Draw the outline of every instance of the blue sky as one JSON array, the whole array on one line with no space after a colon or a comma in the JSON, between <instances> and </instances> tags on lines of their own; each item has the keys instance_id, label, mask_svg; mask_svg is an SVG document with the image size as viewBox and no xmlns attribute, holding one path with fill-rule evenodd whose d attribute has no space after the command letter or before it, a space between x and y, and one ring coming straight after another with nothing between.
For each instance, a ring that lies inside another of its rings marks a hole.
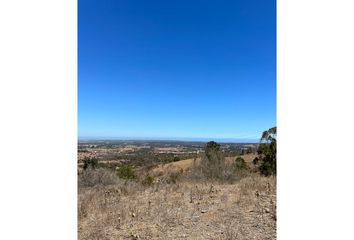
<instances>
[{"instance_id":1,"label":"blue sky","mask_svg":"<svg viewBox=\"0 0 354 240\"><path fill-rule=\"evenodd\" d=\"M258 139L262 131L276 125L276 2L267 0L229 1L182 0L170 1L107 0L101 1L79 0L78 31L78 118L79 138L87 137L112 138L154 138L158 139L179 138L207 138Z\"/></svg>"}]
</instances>

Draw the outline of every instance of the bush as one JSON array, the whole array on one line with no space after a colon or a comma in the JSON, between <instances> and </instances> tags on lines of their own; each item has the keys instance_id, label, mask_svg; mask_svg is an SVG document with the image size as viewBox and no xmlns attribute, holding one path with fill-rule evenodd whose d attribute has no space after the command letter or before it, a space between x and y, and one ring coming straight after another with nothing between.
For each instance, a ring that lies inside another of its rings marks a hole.
<instances>
[{"instance_id":1,"label":"bush","mask_svg":"<svg viewBox=\"0 0 354 240\"><path fill-rule=\"evenodd\" d=\"M167 183L170 184L176 184L181 174L181 172L173 172L169 174L166 180Z\"/></svg>"},{"instance_id":2,"label":"bush","mask_svg":"<svg viewBox=\"0 0 354 240\"><path fill-rule=\"evenodd\" d=\"M136 179L136 175L134 170L132 166L128 165L123 165L118 168L117 169L117 176L118 174L119 178L126 179Z\"/></svg>"},{"instance_id":3,"label":"bush","mask_svg":"<svg viewBox=\"0 0 354 240\"><path fill-rule=\"evenodd\" d=\"M150 186L154 183L154 179L155 180L153 176L148 175L143 179L142 184L145 186Z\"/></svg>"},{"instance_id":4,"label":"bush","mask_svg":"<svg viewBox=\"0 0 354 240\"><path fill-rule=\"evenodd\" d=\"M245 161L242 157L237 157L235 160L234 166L236 170L244 170L248 168L248 167Z\"/></svg>"},{"instance_id":5,"label":"bush","mask_svg":"<svg viewBox=\"0 0 354 240\"><path fill-rule=\"evenodd\" d=\"M205 153L202 157L200 163L193 167L192 171L188 172L188 177L199 180L204 179L222 181L232 182L237 181L244 177L249 175L248 167L246 163L243 158L239 157L231 164L227 163L223 154L220 149L220 144L213 142L208 142L205 149Z\"/></svg>"},{"instance_id":6,"label":"bush","mask_svg":"<svg viewBox=\"0 0 354 240\"><path fill-rule=\"evenodd\" d=\"M78 176L78 186L81 187L92 187L96 185L104 185L102 186L111 185L117 183L119 180L112 170L107 169L103 168L94 169L92 168L88 168Z\"/></svg>"},{"instance_id":7,"label":"bush","mask_svg":"<svg viewBox=\"0 0 354 240\"><path fill-rule=\"evenodd\" d=\"M252 162L255 166L256 165L259 163L259 158L257 157L255 157Z\"/></svg>"},{"instance_id":8,"label":"bush","mask_svg":"<svg viewBox=\"0 0 354 240\"><path fill-rule=\"evenodd\" d=\"M213 141L206 143L205 154L202 156L200 164L195 167L194 172L195 172L194 176L198 178L203 178L216 180L228 180L232 174L232 170L227 165L224 157L220 149L220 144Z\"/></svg>"},{"instance_id":9,"label":"bush","mask_svg":"<svg viewBox=\"0 0 354 240\"><path fill-rule=\"evenodd\" d=\"M83 160L84 166L83 164L83 169L85 170L90 167L90 168L94 169L97 168L98 164L98 159L94 157L85 157Z\"/></svg>"}]
</instances>

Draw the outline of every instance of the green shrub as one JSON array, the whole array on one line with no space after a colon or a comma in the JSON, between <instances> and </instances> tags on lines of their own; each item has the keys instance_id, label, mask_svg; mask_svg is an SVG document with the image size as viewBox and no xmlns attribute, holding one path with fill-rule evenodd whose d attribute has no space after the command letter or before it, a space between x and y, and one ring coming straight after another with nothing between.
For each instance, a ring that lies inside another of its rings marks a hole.
<instances>
[{"instance_id":1,"label":"green shrub","mask_svg":"<svg viewBox=\"0 0 354 240\"><path fill-rule=\"evenodd\" d=\"M98 159L94 157L85 157L83 160L84 166L83 164L83 169L85 170L90 167L90 168L94 169L97 168L98 164Z\"/></svg>"},{"instance_id":2,"label":"green shrub","mask_svg":"<svg viewBox=\"0 0 354 240\"><path fill-rule=\"evenodd\" d=\"M154 182L155 178L152 176L148 175L143 179L142 184L145 186L151 186Z\"/></svg>"},{"instance_id":3,"label":"green shrub","mask_svg":"<svg viewBox=\"0 0 354 240\"><path fill-rule=\"evenodd\" d=\"M272 128L267 131L264 131L262 136L261 141L265 141L265 143L261 143L258 148L257 152L259 157L260 166L259 167L260 173L266 176L275 175L276 175L276 154L277 150L276 133L276 127Z\"/></svg>"},{"instance_id":4,"label":"green shrub","mask_svg":"<svg viewBox=\"0 0 354 240\"><path fill-rule=\"evenodd\" d=\"M235 161L234 165L236 170L243 170L248 168L248 167L245 161L242 157L237 157L235 160Z\"/></svg>"},{"instance_id":5,"label":"green shrub","mask_svg":"<svg viewBox=\"0 0 354 240\"><path fill-rule=\"evenodd\" d=\"M126 179L136 179L136 175L134 170L132 166L128 165L123 165L118 168L117 169L117 176L118 174L119 178Z\"/></svg>"}]
</instances>

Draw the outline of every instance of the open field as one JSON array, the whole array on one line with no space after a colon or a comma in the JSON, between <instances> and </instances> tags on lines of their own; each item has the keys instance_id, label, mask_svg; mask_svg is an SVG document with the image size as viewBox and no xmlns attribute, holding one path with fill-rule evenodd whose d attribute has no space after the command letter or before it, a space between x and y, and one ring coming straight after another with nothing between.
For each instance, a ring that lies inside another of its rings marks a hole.
<instances>
[{"instance_id":1,"label":"open field","mask_svg":"<svg viewBox=\"0 0 354 240\"><path fill-rule=\"evenodd\" d=\"M276 233L276 179L257 176L251 176L233 184L222 184L181 182L174 184L157 183L149 187L144 187L135 183L126 184L122 182L111 186L82 189L79 192L79 239L219 239L275 239Z\"/></svg>"}]
</instances>

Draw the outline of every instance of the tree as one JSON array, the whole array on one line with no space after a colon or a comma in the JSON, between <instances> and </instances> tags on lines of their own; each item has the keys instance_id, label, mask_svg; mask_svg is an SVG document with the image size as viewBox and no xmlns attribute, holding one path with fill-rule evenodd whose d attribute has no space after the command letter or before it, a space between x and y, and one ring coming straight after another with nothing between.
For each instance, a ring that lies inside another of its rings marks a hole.
<instances>
[{"instance_id":1,"label":"tree","mask_svg":"<svg viewBox=\"0 0 354 240\"><path fill-rule=\"evenodd\" d=\"M276 127L273 127L263 132L263 133L260 140L260 144L257 151L259 157L258 157L260 164L259 169L262 174L266 176L273 175L277 174L276 173ZM267 141L263 144L262 141Z\"/></svg>"},{"instance_id":2,"label":"tree","mask_svg":"<svg viewBox=\"0 0 354 240\"><path fill-rule=\"evenodd\" d=\"M263 132L262 135L261 140L260 138L261 143L262 141L266 141L268 143L272 142L274 139L276 142L276 127L275 127L268 129L269 130Z\"/></svg>"},{"instance_id":3,"label":"tree","mask_svg":"<svg viewBox=\"0 0 354 240\"><path fill-rule=\"evenodd\" d=\"M220 151L220 146L222 146L214 141L209 141L211 142L208 142L205 149L205 153L208 158L209 158L216 154Z\"/></svg>"}]
</instances>

